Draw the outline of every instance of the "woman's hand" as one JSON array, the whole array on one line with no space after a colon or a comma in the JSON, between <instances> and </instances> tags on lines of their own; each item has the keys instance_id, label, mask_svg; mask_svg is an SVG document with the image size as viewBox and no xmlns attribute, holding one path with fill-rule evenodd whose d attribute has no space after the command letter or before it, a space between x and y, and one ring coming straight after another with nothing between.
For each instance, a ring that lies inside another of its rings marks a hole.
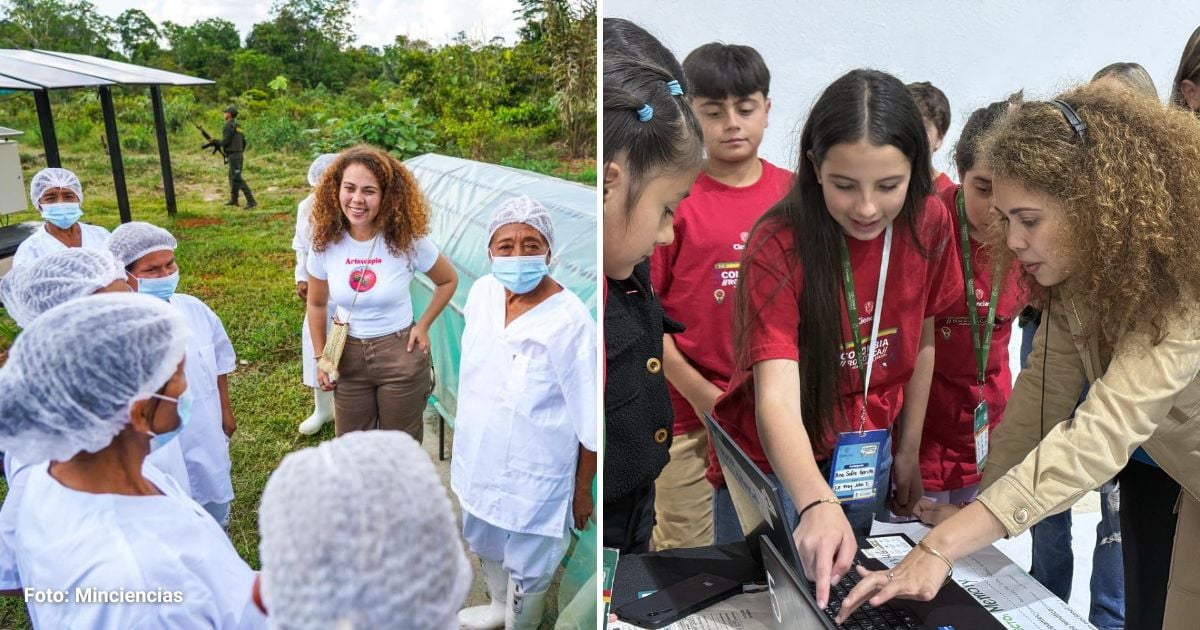
<instances>
[{"instance_id":1,"label":"woman's hand","mask_svg":"<svg viewBox=\"0 0 1200 630\"><path fill-rule=\"evenodd\" d=\"M836 619L837 624L843 624L865 601L875 608L896 597L926 601L933 599L940 589L949 571L946 562L917 546L897 566L889 571L871 572L858 565L857 569L862 579L844 600Z\"/></svg>"},{"instance_id":2,"label":"woman's hand","mask_svg":"<svg viewBox=\"0 0 1200 630\"><path fill-rule=\"evenodd\" d=\"M296 294L302 301L307 302L308 286L308 281L298 281L296 284Z\"/></svg>"},{"instance_id":3,"label":"woman's hand","mask_svg":"<svg viewBox=\"0 0 1200 630\"><path fill-rule=\"evenodd\" d=\"M816 583L816 604L823 609L828 605L830 585L837 582L850 569L857 550L856 539L840 505L836 503L819 503L805 513L793 535L800 557L806 578Z\"/></svg>"},{"instance_id":4,"label":"woman's hand","mask_svg":"<svg viewBox=\"0 0 1200 630\"><path fill-rule=\"evenodd\" d=\"M409 339L407 348L409 352L413 351L414 347L418 347L423 353L428 353L431 346L431 343L428 330L426 326L416 322L411 328L409 334Z\"/></svg>"},{"instance_id":5,"label":"woman's hand","mask_svg":"<svg viewBox=\"0 0 1200 630\"><path fill-rule=\"evenodd\" d=\"M318 365L317 374L318 385L322 391L333 391L336 387L336 382L331 380L328 374Z\"/></svg>"},{"instance_id":6,"label":"woman's hand","mask_svg":"<svg viewBox=\"0 0 1200 630\"><path fill-rule=\"evenodd\" d=\"M936 503L927 499L921 499L913 510L913 514L919 518L922 522L932 526L937 526L962 509L959 505Z\"/></svg>"},{"instance_id":7,"label":"woman's hand","mask_svg":"<svg viewBox=\"0 0 1200 630\"><path fill-rule=\"evenodd\" d=\"M897 453L893 465L892 476L895 487L895 492L889 503L889 508L894 513L901 516L913 516L914 508L923 495L923 484L919 464L919 458L916 453L908 454L902 451Z\"/></svg>"}]
</instances>

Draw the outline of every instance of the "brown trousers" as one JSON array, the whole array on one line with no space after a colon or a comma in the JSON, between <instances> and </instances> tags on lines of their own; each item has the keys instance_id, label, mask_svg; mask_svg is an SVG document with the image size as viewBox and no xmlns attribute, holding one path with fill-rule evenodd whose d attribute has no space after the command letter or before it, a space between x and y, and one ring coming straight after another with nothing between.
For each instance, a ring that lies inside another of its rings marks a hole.
<instances>
[{"instance_id":1,"label":"brown trousers","mask_svg":"<svg viewBox=\"0 0 1200 630\"><path fill-rule=\"evenodd\" d=\"M348 432L375 429L405 431L420 443L423 436L423 412L432 387L430 355L416 347L410 353L407 349L410 327L396 333L370 339L348 338L339 365L340 376L335 389L335 435L340 436Z\"/></svg>"},{"instance_id":2,"label":"brown trousers","mask_svg":"<svg viewBox=\"0 0 1200 630\"><path fill-rule=\"evenodd\" d=\"M1197 560L1197 554L1200 549L1200 504L1185 489L1181 494L1178 506L1178 516L1163 625L1163 630L1192 630L1200 626L1197 620L1200 616L1200 564Z\"/></svg>"}]
</instances>

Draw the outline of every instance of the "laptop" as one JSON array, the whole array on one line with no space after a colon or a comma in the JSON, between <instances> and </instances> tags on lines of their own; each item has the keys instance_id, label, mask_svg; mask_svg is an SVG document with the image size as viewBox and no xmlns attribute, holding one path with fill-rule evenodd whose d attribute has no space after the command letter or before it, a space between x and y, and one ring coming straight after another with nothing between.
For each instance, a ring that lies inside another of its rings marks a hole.
<instances>
[{"instance_id":1,"label":"laptop","mask_svg":"<svg viewBox=\"0 0 1200 630\"><path fill-rule=\"evenodd\" d=\"M828 608L822 610L817 607L814 595L816 586L803 577L803 569L788 524L784 522L780 490L749 458L722 427L706 414L703 419L726 479L730 494L748 544L760 554L772 594L772 603L782 620L780 628L838 628L833 621L844 598L859 580L859 574L853 568L836 584L831 585ZM875 630L912 629L945 630L1003 630L1004 626L959 585L951 583L942 588L934 599L928 602L896 599L877 609L865 605L840 628L867 628ZM869 557L863 550L914 547L914 543L902 534L859 537L855 562L874 572L888 568L880 560ZM784 614L784 601L792 612ZM809 621L797 624L793 619ZM790 578L793 589L784 578Z\"/></svg>"}]
</instances>

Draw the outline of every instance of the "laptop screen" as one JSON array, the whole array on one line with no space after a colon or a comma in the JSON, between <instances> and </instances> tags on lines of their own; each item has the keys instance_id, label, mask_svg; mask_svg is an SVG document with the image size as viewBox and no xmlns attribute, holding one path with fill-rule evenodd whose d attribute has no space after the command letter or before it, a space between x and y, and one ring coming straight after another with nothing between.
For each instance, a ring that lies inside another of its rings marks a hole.
<instances>
[{"instance_id":1,"label":"laptop screen","mask_svg":"<svg viewBox=\"0 0 1200 630\"><path fill-rule=\"evenodd\" d=\"M759 536L768 536L787 561L798 571L801 566L791 534L791 527L784 520L784 513L780 498L780 490L749 458L724 429L709 414L704 414L703 420L708 430L745 538L752 552L757 552Z\"/></svg>"},{"instance_id":2,"label":"laptop screen","mask_svg":"<svg viewBox=\"0 0 1200 630\"><path fill-rule=\"evenodd\" d=\"M764 537L761 542L764 566L767 577L769 594L777 628L781 630L788 628L821 629L834 630L835 627L824 614L820 613L806 588L769 539Z\"/></svg>"}]
</instances>

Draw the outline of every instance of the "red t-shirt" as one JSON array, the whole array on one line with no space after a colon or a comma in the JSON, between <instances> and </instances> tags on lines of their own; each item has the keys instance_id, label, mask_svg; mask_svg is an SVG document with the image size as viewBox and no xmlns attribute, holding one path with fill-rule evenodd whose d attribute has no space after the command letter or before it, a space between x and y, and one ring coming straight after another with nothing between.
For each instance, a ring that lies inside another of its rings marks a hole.
<instances>
[{"instance_id":1,"label":"red t-shirt","mask_svg":"<svg viewBox=\"0 0 1200 630\"><path fill-rule=\"evenodd\" d=\"M938 313L935 319L936 360L920 449L920 466L925 490L933 492L954 490L978 483L980 476L975 466L974 411L980 400L972 335L966 310L965 286L959 285L957 298L947 310ZM1015 261L1005 277L998 296L995 325L988 357L982 395L988 406L989 427L993 428L1001 421L1012 387L1008 348L1013 321L1024 305L1024 298L1018 286L1019 268ZM980 325L986 321L992 282L992 269L987 249L972 238L972 268L975 284L975 301ZM956 214L951 209L955 262L961 270L961 238ZM939 195L949 209L955 208L957 189L953 188Z\"/></svg>"},{"instance_id":2,"label":"red t-shirt","mask_svg":"<svg viewBox=\"0 0 1200 630\"><path fill-rule=\"evenodd\" d=\"M958 186L945 172L941 172L933 183L936 196L944 201L947 194L951 194L951 203L953 203L953 195ZM950 204L947 208L951 215L954 215L954 206Z\"/></svg>"},{"instance_id":3,"label":"red t-shirt","mask_svg":"<svg viewBox=\"0 0 1200 630\"><path fill-rule=\"evenodd\" d=\"M951 222L947 211L937 197L929 196L917 221L917 238L934 254L927 259L918 251L907 229L899 221L894 229L891 257L867 406L867 429L891 427L902 407L904 386L912 375L924 320L949 308L956 301L961 301L961 270L949 241ZM717 402L715 412L718 421L764 473L772 471L757 434L752 365L772 358L799 361L801 349L799 335L802 270L794 250L791 228L779 223L765 224L756 231L748 248L756 254L744 262L755 280L748 289L751 311L761 313L749 335L746 368L736 371L726 392ZM859 310L859 324L864 345L869 343L875 306L884 241L883 235L869 242L847 239ZM839 319L846 348L841 355L841 388L839 396L844 417L858 419L862 406L862 382L850 347L853 343L843 296ZM710 446L708 478L715 487L723 484L723 477ZM828 459L835 438L831 433L824 444L813 445L817 461Z\"/></svg>"},{"instance_id":4,"label":"red t-shirt","mask_svg":"<svg viewBox=\"0 0 1200 630\"><path fill-rule=\"evenodd\" d=\"M702 172L677 210L674 223L675 239L670 246L656 248L651 264L651 281L667 315L686 326L686 332L672 335L677 347L703 377L724 390L733 371L733 325L734 301L742 253L753 224L787 193L794 179L791 172L761 160L763 173L755 183L744 187L727 186ZM668 386L675 416L674 433L678 435L702 427L691 405L673 386Z\"/></svg>"}]
</instances>

